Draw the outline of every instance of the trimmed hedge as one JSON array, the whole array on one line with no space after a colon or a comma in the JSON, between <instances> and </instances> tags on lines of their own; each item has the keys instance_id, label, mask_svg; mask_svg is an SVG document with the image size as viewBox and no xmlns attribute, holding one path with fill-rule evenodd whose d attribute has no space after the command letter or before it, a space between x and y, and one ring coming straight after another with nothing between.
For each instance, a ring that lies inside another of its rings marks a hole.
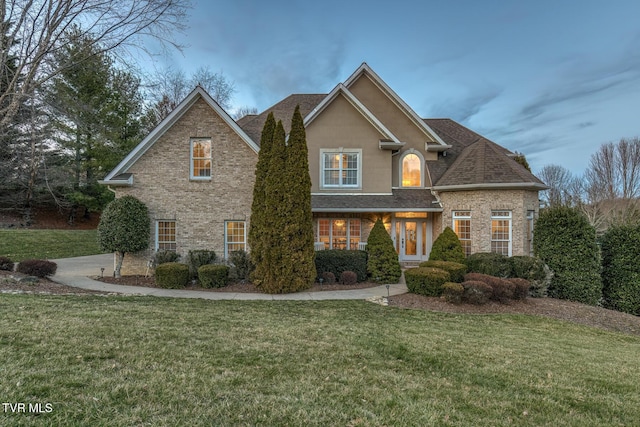
<instances>
[{"instance_id":1,"label":"trimmed hedge","mask_svg":"<svg viewBox=\"0 0 640 427\"><path fill-rule=\"evenodd\" d=\"M504 278L511 277L512 273L511 263L509 257L503 255L498 253L486 252L474 253L467 257L465 262L468 270L468 272L479 273Z\"/></svg>"},{"instance_id":2,"label":"trimmed hedge","mask_svg":"<svg viewBox=\"0 0 640 427\"><path fill-rule=\"evenodd\" d=\"M464 263L466 257L459 239L455 232L450 227L446 227L433 243L429 258L429 260L450 261L460 263Z\"/></svg>"},{"instance_id":3,"label":"trimmed hedge","mask_svg":"<svg viewBox=\"0 0 640 427\"><path fill-rule=\"evenodd\" d=\"M481 305L486 304L491 296L493 291L491 287L487 284L483 282L470 280L471 281L465 281L460 284L464 287L464 292L462 298L464 302L476 305Z\"/></svg>"},{"instance_id":4,"label":"trimmed hedge","mask_svg":"<svg viewBox=\"0 0 640 427\"><path fill-rule=\"evenodd\" d=\"M323 277L324 273L329 272L333 274L335 278L339 277L345 271L352 271L356 273L358 282L366 281L367 277L367 253L364 251L340 250L326 250L322 251L317 251L315 257L315 263L318 277Z\"/></svg>"},{"instance_id":5,"label":"trimmed hedge","mask_svg":"<svg viewBox=\"0 0 640 427\"><path fill-rule=\"evenodd\" d=\"M229 276L229 266L218 264L205 264L199 268L197 272L200 285L204 288L220 288L226 286Z\"/></svg>"},{"instance_id":6,"label":"trimmed hedge","mask_svg":"<svg viewBox=\"0 0 640 427\"><path fill-rule=\"evenodd\" d=\"M426 261L419 264L419 267L427 267L438 268L449 272L451 277L451 281L459 283L464 280L464 276L467 272L467 267L465 264L449 261L429 260L431 261Z\"/></svg>"},{"instance_id":7,"label":"trimmed hedge","mask_svg":"<svg viewBox=\"0 0 640 427\"><path fill-rule=\"evenodd\" d=\"M514 298L515 284L512 283L504 279L497 277L480 273L469 273L465 275L465 281L480 281L485 283L491 287L492 291L490 299L502 303L506 303Z\"/></svg>"},{"instance_id":8,"label":"trimmed hedge","mask_svg":"<svg viewBox=\"0 0 640 427\"><path fill-rule=\"evenodd\" d=\"M188 283L190 277L189 266L185 264L173 262L164 263L156 267L155 272L155 280L157 285L162 288L173 289L177 289L184 288Z\"/></svg>"},{"instance_id":9,"label":"trimmed hedge","mask_svg":"<svg viewBox=\"0 0 640 427\"><path fill-rule=\"evenodd\" d=\"M29 260L24 260L19 263L16 270L17 272L32 276L44 278L44 277L51 276L55 274L57 269L57 264L51 261L46 260L34 259L27 259Z\"/></svg>"},{"instance_id":10,"label":"trimmed hedge","mask_svg":"<svg viewBox=\"0 0 640 427\"><path fill-rule=\"evenodd\" d=\"M187 264L189 268L190 277L194 278L198 277L198 271L201 266L215 263L217 259L217 256L213 250L201 249L203 250L189 250L187 257Z\"/></svg>"},{"instance_id":11,"label":"trimmed hedge","mask_svg":"<svg viewBox=\"0 0 640 427\"><path fill-rule=\"evenodd\" d=\"M344 285L355 285L357 282L357 274L352 271L344 271L340 276L340 282Z\"/></svg>"},{"instance_id":12,"label":"trimmed hedge","mask_svg":"<svg viewBox=\"0 0 640 427\"><path fill-rule=\"evenodd\" d=\"M444 284L451 281L451 275L446 271L441 269L429 267L419 267L417 268L409 269L405 271L405 279L408 290L412 293L428 296L441 296Z\"/></svg>"},{"instance_id":13,"label":"trimmed hedge","mask_svg":"<svg viewBox=\"0 0 640 427\"><path fill-rule=\"evenodd\" d=\"M522 300L526 299L530 292L530 283L528 280L521 278L508 278L510 279L505 279L514 285L513 298L515 300Z\"/></svg>"},{"instance_id":14,"label":"trimmed hedge","mask_svg":"<svg viewBox=\"0 0 640 427\"><path fill-rule=\"evenodd\" d=\"M533 245L535 254L545 262L554 273L549 289L549 296L556 298L571 300L588 304L595 305L599 303L602 297L602 282L600 274L601 266L599 249L596 242L596 232L594 228L582 214L575 209L563 206L544 209L541 213L535 225Z\"/></svg>"},{"instance_id":15,"label":"trimmed hedge","mask_svg":"<svg viewBox=\"0 0 640 427\"><path fill-rule=\"evenodd\" d=\"M447 302L457 304L462 301L462 297L464 293L464 288L461 283L453 282L446 282L442 288L442 296Z\"/></svg>"},{"instance_id":16,"label":"trimmed hedge","mask_svg":"<svg viewBox=\"0 0 640 427\"><path fill-rule=\"evenodd\" d=\"M154 266L158 266L165 263L174 262L178 262L180 258L180 255L174 251L162 250L164 251L159 251L155 254L154 259Z\"/></svg>"},{"instance_id":17,"label":"trimmed hedge","mask_svg":"<svg viewBox=\"0 0 640 427\"><path fill-rule=\"evenodd\" d=\"M602 272L604 304L609 308L639 316L640 312L640 226L615 226L608 229L602 240Z\"/></svg>"},{"instance_id":18,"label":"trimmed hedge","mask_svg":"<svg viewBox=\"0 0 640 427\"><path fill-rule=\"evenodd\" d=\"M14 267L14 263L10 258L1 256L3 257L0 257L0 270L7 271L13 271Z\"/></svg>"},{"instance_id":19,"label":"trimmed hedge","mask_svg":"<svg viewBox=\"0 0 640 427\"><path fill-rule=\"evenodd\" d=\"M553 277L553 272L540 258L527 256L514 256L509 259L511 264L511 277L524 279L530 282L529 295L533 297L546 297L548 288Z\"/></svg>"}]
</instances>

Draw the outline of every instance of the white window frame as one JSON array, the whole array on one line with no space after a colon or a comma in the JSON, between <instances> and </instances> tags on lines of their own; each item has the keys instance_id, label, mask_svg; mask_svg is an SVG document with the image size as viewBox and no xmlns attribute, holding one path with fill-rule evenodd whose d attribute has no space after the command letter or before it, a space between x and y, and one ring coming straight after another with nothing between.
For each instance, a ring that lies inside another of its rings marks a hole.
<instances>
[{"instance_id":1,"label":"white window frame","mask_svg":"<svg viewBox=\"0 0 640 427\"><path fill-rule=\"evenodd\" d=\"M190 179L198 181L210 181L213 173L213 165L212 156L213 150L212 139L209 137L201 137L197 138L190 138ZM194 164L196 160L209 160L210 166L210 174L207 176L194 175ZM209 157L194 157L194 144L197 142L204 142L209 142Z\"/></svg>"},{"instance_id":2,"label":"white window frame","mask_svg":"<svg viewBox=\"0 0 640 427\"><path fill-rule=\"evenodd\" d=\"M411 149L402 154L400 158L399 171L399 184L398 182L400 188L424 188L425 176L425 162L424 158L420 152L413 149ZM403 186L403 166L404 160L407 156L412 154L416 155L420 162L420 182L419 186Z\"/></svg>"},{"instance_id":3,"label":"white window frame","mask_svg":"<svg viewBox=\"0 0 640 427\"><path fill-rule=\"evenodd\" d=\"M230 253L229 246L238 244L242 245L242 249L233 249L236 250L247 250L247 228L245 220L224 220L224 255L226 260ZM230 223L239 223L243 224L243 232L242 241L230 241L229 238L229 227L228 229Z\"/></svg>"},{"instance_id":4,"label":"white window frame","mask_svg":"<svg viewBox=\"0 0 640 427\"><path fill-rule=\"evenodd\" d=\"M508 243L507 249L507 253L497 252L507 256L512 256L512 216L513 218L512 211L508 210L491 210L491 252L496 252L493 246L494 242ZM508 227L507 239L498 239L494 238L494 221L507 221Z\"/></svg>"},{"instance_id":5,"label":"white window frame","mask_svg":"<svg viewBox=\"0 0 640 427\"><path fill-rule=\"evenodd\" d=\"M336 149L320 149L320 187L327 189L358 189L362 188L362 149L351 149L340 148ZM342 184L342 173L344 170L342 167L342 161L340 161L338 172L339 170L340 179L338 184L325 184L325 155L342 155L346 154L357 154L357 184Z\"/></svg>"},{"instance_id":6,"label":"white window frame","mask_svg":"<svg viewBox=\"0 0 640 427\"><path fill-rule=\"evenodd\" d=\"M458 237L461 242L466 242L462 244L462 246L466 256L469 256L471 253L471 248L473 239L472 230L472 212L469 210L460 210L458 211L452 211L452 228ZM459 228L457 222L458 221L469 221L469 238L464 238L460 236Z\"/></svg>"},{"instance_id":7,"label":"white window frame","mask_svg":"<svg viewBox=\"0 0 640 427\"><path fill-rule=\"evenodd\" d=\"M344 221L346 229L346 236L340 236L346 238L345 249L348 250L359 250L360 244L362 241L362 220L359 218L344 218L337 217L333 218L318 218L316 224L316 242L325 242L325 249L334 249L333 225L334 221ZM326 246L326 242L321 241L320 228L320 221L328 221L329 225L328 246ZM359 221L359 227L358 242L355 242L354 248L351 247L352 233L352 221Z\"/></svg>"},{"instance_id":8,"label":"white window frame","mask_svg":"<svg viewBox=\"0 0 640 427\"><path fill-rule=\"evenodd\" d=\"M533 244L534 222L535 220L535 210L528 210L526 218L527 220L527 231L528 247L529 255L532 256L534 255Z\"/></svg>"},{"instance_id":9,"label":"white window frame","mask_svg":"<svg viewBox=\"0 0 640 427\"><path fill-rule=\"evenodd\" d=\"M177 246L177 225L176 220L164 219L160 219L155 221L155 251L167 251L176 252ZM173 233L174 241L166 240L160 241L160 223L173 223ZM169 248L163 247L166 245L173 245L173 248Z\"/></svg>"}]
</instances>

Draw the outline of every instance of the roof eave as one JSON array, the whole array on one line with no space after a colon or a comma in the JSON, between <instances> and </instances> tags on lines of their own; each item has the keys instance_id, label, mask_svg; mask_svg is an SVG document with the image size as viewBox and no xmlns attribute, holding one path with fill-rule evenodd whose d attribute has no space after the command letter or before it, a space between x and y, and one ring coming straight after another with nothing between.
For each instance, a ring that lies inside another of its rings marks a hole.
<instances>
[{"instance_id":1,"label":"roof eave","mask_svg":"<svg viewBox=\"0 0 640 427\"><path fill-rule=\"evenodd\" d=\"M527 183L494 183L472 184L447 185L439 186L434 186L432 187L434 191L444 192L451 191L460 191L483 190L503 190L516 189L542 191L550 188L544 184L529 182Z\"/></svg>"}]
</instances>

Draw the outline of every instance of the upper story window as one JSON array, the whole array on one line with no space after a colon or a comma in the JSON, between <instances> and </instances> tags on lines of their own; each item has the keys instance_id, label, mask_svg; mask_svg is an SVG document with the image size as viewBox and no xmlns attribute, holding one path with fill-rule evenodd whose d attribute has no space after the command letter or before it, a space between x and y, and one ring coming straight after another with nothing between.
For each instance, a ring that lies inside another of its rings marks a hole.
<instances>
[{"instance_id":1,"label":"upper story window","mask_svg":"<svg viewBox=\"0 0 640 427\"><path fill-rule=\"evenodd\" d=\"M321 160L322 164L321 171L321 183L324 188L359 188L361 185L361 150L349 150L341 149L339 150L321 150Z\"/></svg>"},{"instance_id":2,"label":"upper story window","mask_svg":"<svg viewBox=\"0 0 640 427\"><path fill-rule=\"evenodd\" d=\"M422 159L415 153L410 152L402 157L401 182L402 187L422 187Z\"/></svg>"},{"instance_id":3,"label":"upper story window","mask_svg":"<svg viewBox=\"0 0 640 427\"><path fill-rule=\"evenodd\" d=\"M190 148L191 152L190 157L190 178L194 180L211 180L212 160L212 153L211 138L191 138Z\"/></svg>"}]
</instances>

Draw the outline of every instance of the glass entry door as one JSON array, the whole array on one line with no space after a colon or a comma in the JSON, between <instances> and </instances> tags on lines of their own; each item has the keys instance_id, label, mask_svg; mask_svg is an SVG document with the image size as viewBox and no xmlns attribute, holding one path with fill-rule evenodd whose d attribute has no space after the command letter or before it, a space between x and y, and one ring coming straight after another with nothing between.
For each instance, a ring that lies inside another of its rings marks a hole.
<instances>
[{"instance_id":1,"label":"glass entry door","mask_svg":"<svg viewBox=\"0 0 640 427\"><path fill-rule=\"evenodd\" d=\"M431 249L431 225L430 221L421 219L417 220L413 219L396 219L395 226L395 232L392 236L399 256L400 261L415 261L426 260Z\"/></svg>"}]
</instances>

